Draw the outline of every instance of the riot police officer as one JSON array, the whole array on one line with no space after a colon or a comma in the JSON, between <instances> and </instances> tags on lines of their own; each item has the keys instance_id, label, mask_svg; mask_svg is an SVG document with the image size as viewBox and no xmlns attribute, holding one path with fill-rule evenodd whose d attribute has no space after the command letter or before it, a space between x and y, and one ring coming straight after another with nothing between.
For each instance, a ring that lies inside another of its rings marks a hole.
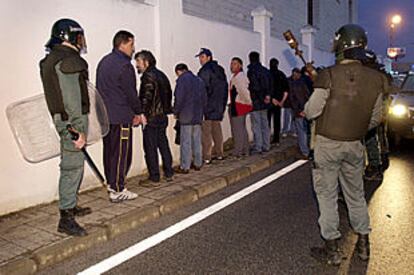
<instances>
[{"instance_id":1,"label":"riot police officer","mask_svg":"<svg viewBox=\"0 0 414 275\"><path fill-rule=\"evenodd\" d=\"M84 167L84 156L80 149L86 145L86 135L88 128L88 116L90 106L87 87L88 71L88 64L79 54L86 51L86 44L83 28L76 22L70 19L61 19L54 23L50 39L46 45L46 49L49 53L40 63L41 77L48 108L53 118L54 123L60 137L61 153L59 187L59 200L60 218L57 231L70 235L81 236L88 234L75 220L75 216L85 215L91 212L89 208L81 208L77 206L77 193L83 177ZM69 129L76 132L77 140L73 140Z\"/></svg>"},{"instance_id":2,"label":"riot police officer","mask_svg":"<svg viewBox=\"0 0 414 275\"><path fill-rule=\"evenodd\" d=\"M387 136L386 117L387 107L389 103L389 96L390 88L389 86L383 95L383 119L378 127L369 130L365 138L365 143L367 154L368 166L366 167L364 176L366 180L374 180L381 181L383 177L383 172L389 167L389 145ZM367 50L365 60L363 60L363 64L384 74L388 81L388 86L391 85L392 78L384 69L384 65L378 63L376 54L371 50Z\"/></svg>"},{"instance_id":3,"label":"riot police officer","mask_svg":"<svg viewBox=\"0 0 414 275\"><path fill-rule=\"evenodd\" d=\"M315 258L331 265L339 265L341 261L341 256L338 249L338 239L342 236L339 231L338 196L338 184L340 184L348 207L350 222L354 231L358 234L357 253L362 260L367 260L369 256L369 243L370 223L363 185L364 155L365 148L361 141L369 129L376 127L381 122L382 102L382 93L386 84L384 76L377 71L362 65L360 60L364 57L367 44L367 37L363 28L357 25L349 24L341 27L336 33L333 50L336 56L336 65L322 70L314 84L314 91L304 110L307 118L315 120L316 138L315 142L313 178L314 189L316 193L320 212L319 223L321 235L325 242L324 246L311 248L311 255Z\"/></svg>"}]
</instances>

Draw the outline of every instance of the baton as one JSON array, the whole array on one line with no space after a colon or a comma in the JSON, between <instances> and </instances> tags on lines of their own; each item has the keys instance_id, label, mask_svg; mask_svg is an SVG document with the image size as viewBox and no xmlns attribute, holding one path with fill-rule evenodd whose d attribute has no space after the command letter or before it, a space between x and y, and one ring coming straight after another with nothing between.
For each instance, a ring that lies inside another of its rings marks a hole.
<instances>
[{"instance_id":1,"label":"baton","mask_svg":"<svg viewBox=\"0 0 414 275\"><path fill-rule=\"evenodd\" d=\"M283 35L285 39L288 43L290 47L294 50L295 50L295 55L299 56L305 66L308 64L306 61L303 56L303 50L302 52L299 48L299 44L292 32L289 30L287 30L287 31L283 33Z\"/></svg>"},{"instance_id":2,"label":"baton","mask_svg":"<svg viewBox=\"0 0 414 275\"><path fill-rule=\"evenodd\" d=\"M91 169L100 182L105 188L107 187L105 182L104 178L95 164L93 160L90 156L86 150L85 145L81 150L83 153L85 157L85 159ZM67 125L67 129L71 135L71 139L75 141L78 140L79 136L79 133L75 131L71 125L69 125L71 124Z\"/></svg>"}]
</instances>

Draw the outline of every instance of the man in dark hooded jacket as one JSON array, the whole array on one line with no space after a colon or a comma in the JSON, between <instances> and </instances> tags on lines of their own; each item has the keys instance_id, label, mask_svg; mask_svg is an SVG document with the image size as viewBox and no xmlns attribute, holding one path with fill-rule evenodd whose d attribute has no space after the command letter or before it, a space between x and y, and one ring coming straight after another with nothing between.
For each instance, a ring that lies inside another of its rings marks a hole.
<instances>
[{"instance_id":1,"label":"man in dark hooded jacket","mask_svg":"<svg viewBox=\"0 0 414 275\"><path fill-rule=\"evenodd\" d=\"M205 164L210 164L213 155L217 160L222 160L224 155L223 148L223 136L221 126L221 122L223 119L228 97L228 84L224 69L215 61L213 59L212 53L209 49L201 48L200 52L195 56L199 58L200 63L202 66L197 75L203 80L206 87L207 95L207 106L204 112L204 120L202 126L202 138L203 156Z\"/></svg>"},{"instance_id":2,"label":"man in dark hooded jacket","mask_svg":"<svg viewBox=\"0 0 414 275\"><path fill-rule=\"evenodd\" d=\"M271 121L273 116L273 134L272 143L278 145L280 140L281 116L281 110L285 103L288 97L289 85L286 75L278 68L279 62L276 58L272 58L269 64L272 81L271 99L272 101L271 106L268 111L269 128L271 125Z\"/></svg>"},{"instance_id":3,"label":"man in dark hooded jacket","mask_svg":"<svg viewBox=\"0 0 414 275\"><path fill-rule=\"evenodd\" d=\"M251 114L252 129L254 138L253 154L261 154L262 152L266 152L270 150L270 133L267 115L267 110L271 101L271 78L269 70L260 63L260 56L258 52L251 52L249 55L250 64L248 66L247 76L250 82L249 87L253 104L253 111Z\"/></svg>"}]
</instances>

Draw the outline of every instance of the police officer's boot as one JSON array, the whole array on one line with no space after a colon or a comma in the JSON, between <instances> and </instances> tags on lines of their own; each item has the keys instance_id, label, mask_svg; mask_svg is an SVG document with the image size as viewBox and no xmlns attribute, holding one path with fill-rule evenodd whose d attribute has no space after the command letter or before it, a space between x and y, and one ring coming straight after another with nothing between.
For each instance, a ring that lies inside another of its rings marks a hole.
<instances>
[{"instance_id":1,"label":"police officer's boot","mask_svg":"<svg viewBox=\"0 0 414 275\"><path fill-rule=\"evenodd\" d=\"M87 234L86 230L79 225L75 220L74 215L74 209L68 209L66 210L60 210L60 218L58 226L58 232L63 233L74 236L83 236L87 235Z\"/></svg>"},{"instance_id":2,"label":"police officer's boot","mask_svg":"<svg viewBox=\"0 0 414 275\"><path fill-rule=\"evenodd\" d=\"M77 207L73 208L74 214L74 216L80 216L78 217L85 216L92 213L92 211L90 207L85 207L75 206Z\"/></svg>"},{"instance_id":3,"label":"police officer's boot","mask_svg":"<svg viewBox=\"0 0 414 275\"><path fill-rule=\"evenodd\" d=\"M364 234L359 234L357 244L356 242L356 247L358 255L361 260L366 261L369 259L370 254L370 250L369 239L368 234L362 235Z\"/></svg>"},{"instance_id":4,"label":"police officer's boot","mask_svg":"<svg viewBox=\"0 0 414 275\"><path fill-rule=\"evenodd\" d=\"M380 167L379 166L375 166L369 165L365 170L364 179L368 181L382 181L383 179L383 174Z\"/></svg>"},{"instance_id":5,"label":"police officer's boot","mask_svg":"<svg viewBox=\"0 0 414 275\"><path fill-rule=\"evenodd\" d=\"M327 240L325 241L325 245L322 247L315 247L311 248L311 256L317 260L325 264L336 266L339 266L341 262L342 258L338 248L338 242L335 238L335 240Z\"/></svg>"},{"instance_id":6,"label":"police officer's boot","mask_svg":"<svg viewBox=\"0 0 414 275\"><path fill-rule=\"evenodd\" d=\"M382 153L381 156L381 171L384 172L389 168L390 163L389 158L389 154L387 153Z\"/></svg>"}]
</instances>

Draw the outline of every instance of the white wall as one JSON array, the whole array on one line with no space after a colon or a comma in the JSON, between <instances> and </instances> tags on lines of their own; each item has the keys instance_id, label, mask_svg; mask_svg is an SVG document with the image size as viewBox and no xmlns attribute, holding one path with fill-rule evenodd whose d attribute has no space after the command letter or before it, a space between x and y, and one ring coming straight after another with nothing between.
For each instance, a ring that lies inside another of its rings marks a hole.
<instances>
[{"instance_id":1,"label":"white wall","mask_svg":"<svg viewBox=\"0 0 414 275\"><path fill-rule=\"evenodd\" d=\"M43 46L48 39L53 22L62 17L69 17L78 21L85 28L89 52L85 57L89 63L91 80L95 82L96 67L101 57L110 51L112 38L118 29L128 29L136 35L136 49L148 49L154 52L158 60L159 67L168 75L173 86L175 82L174 65L180 62L186 62L195 73L199 68L198 59L194 57L200 47L209 47L213 52L214 56L225 69L228 77L230 77L229 64L232 57L239 55L247 65L247 54L252 50L261 50L260 34L183 14L180 0L146 1L157 5L146 5L130 0L44 0L40 1L2 0L0 11L2 29L0 33L1 71L0 75L1 91L0 109L4 111L0 119L0 127L5 129L0 137L0 151L3 156L0 160L1 167L0 182L0 215L38 204L49 202L57 198L58 158L37 164L29 164L22 157L9 129L4 110L9 104L30 96L41 93L42 89L38 66L39 60L45 56ZM288 75L293 65L301 66L301 64L288 48L285 42L272 37L269 51L270 55L280 59L281 67ZM145 169L142 146L142 138L140 130L135 128L133 166L128 176L136 175ZM103 173L102 158L102 145L98 143L87 148ZM83 188L99 185L87 166ZM174 130L169 126L168 133L176 164L179 154L178 147L173 144ZM319 51L315 55L322 60L316 60L318 64L330 63L329 54ZM227 115L223 124L225 139L231 136ZM268 65L268 61L264 60L263 64Z\"/></svg>"},{"instance_id":2,"label":"white wall","mask_svg":"<svg viewBox=\"0 0 414 275\"><path fill-rule=\"evenodd\" d=\"M13 138L5 114L5 109L11 103L42 92L38 63L44 56L44 45L48 39L53 22L62 17L69 17L78 21L85 29L89 53L85 56L90 66L90 78L95 83L95 76L96 66L101 57L110 51L112 38L116 31L122 28L132 31L136 35L138 47L154 48L154 39L151 27L153 20L153 8L145 5L138 4L131 1L103 0L74 0L70 1L60 0L25 1L21 0L2 0L0 5L0 20L2 28L0 35L1 70L0 77L0 108L2 112L0 119L0 127L4 130L0 138L0 168L0 215L41 203L51 201L57 198L58 158L37 164L29 164L23 159ZM102 168L101 144L96 144L89 149L98 166ZM88 185L97 183L87 167L85 181ZM138 173L136 167L133 172Z\"/></svg>"}]
</instances>

